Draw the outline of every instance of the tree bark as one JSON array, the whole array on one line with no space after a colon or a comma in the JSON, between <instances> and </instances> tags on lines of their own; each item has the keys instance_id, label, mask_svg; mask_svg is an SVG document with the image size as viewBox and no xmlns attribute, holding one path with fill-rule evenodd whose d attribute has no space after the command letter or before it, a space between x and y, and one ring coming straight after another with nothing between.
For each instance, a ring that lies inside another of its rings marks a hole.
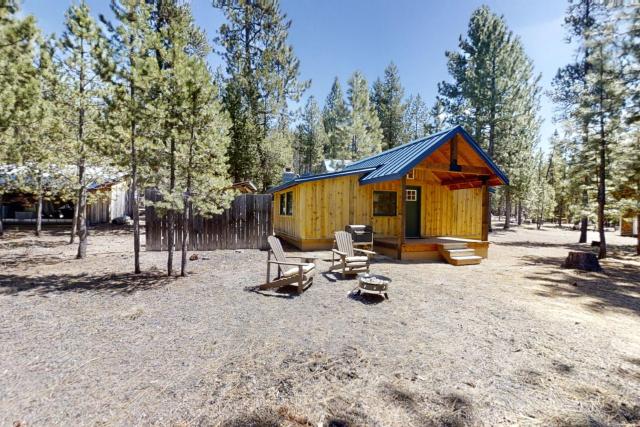
<instances>
[{"instance_id":1,"label":"tree bark","mask_svg":"<svg viewBox=\"0 0 640 427\"><path fill-rule=\"evenodd\" d=\"M167 276L172 276L173 272L173 260L175 245L175 213L172 207L167 213L168 219L168 243L167 270ZM169 194L172 196L175 188L175 140L171 137L170 148L170 175Z\"/></svg>"},{"instance_id":2,"label":"tree bark","mask_svg":"<svg viewBox=\"0 0 640 427\"><path fill-rule=\"evenodd\" d=\"M518 226L521 226L522 224L522 201L520 200L518 200L517 207L517 222Z\"/></svg>"},{"instance_id":3,"label":"tree bark","mask_svg":"<svg viewBox=\"0 0 640 427\"><path fill-rule=\"evenodd\" d=\"M82 103L84 95L85 76L84 73L84 40L81 38L81 56L79 80L79 87L81 104L80 105L78 121L78 140L80 145L79 154L78 174L79 180L78 203L78 214L77 225L79 241L77 254L77 258L81 259L86 257L87 237L86 214L86 201L85 168L85 161L84 132L85 110Z\"/></svg>"},{"instance_id":4,"label":"tree bark","mask_svg":"<svg viewBox=\"0 0 640 427\"><path fill-rule=\"evenodd\" d=\"M186 270L188 257L187 256L188 252L189 236L189 205L188 207L189 200L188 196L184 196L184 203L182 221L182 233L181 256L181 276L184 277L186 276Z\"/></svg>"},{"instance_id":5,"label":"tree bark","mask_svg":"<svg viewBox=\"0 0 640 427\"><path fill-rule=\"evenodd\" d=\"M606 144L607 146L604 118L604 89L602 86L604 83L604 66L601 59L600 64L600 95L599 93L600 107L599 121L600 129L599 158L598 181L598 223L600 242L598 258L603 259L607 257L606 237L604 228L605 218L606 192Z\"/></svg>"},{"instance_id":6,"label":"tree bark","mask_svg":"<svg viewBox=\"0 0 640 427\"><path fill-rule=\"evenodd\" d=\"M512 208L511 203L511 194L510 187L506 185L505 190L505 220L503 228L504 230L510 229L511 209Z\"/></svg>"},{"instance_id":7,"label":"tree bark","mask_svg":"<svg viewBox=\"0 0 640 427\"><path fill-rule=\"evenodd\" d=\"M35 233L36 237L40 237L42 228L42 218L43 196L43 192L41 187L41 183L39 181L38 188L38 192L36 210L36 222ZM41 177L37 180L41 181Z\"/></svg>"},{"instance_id":8,"label":"tree bark","mask_svg":"<svg viewBox=\"0 0 640 427\"><path fill-rule=\"evenodd\" d=\"M139 275L141 271L140 266L140 222L138 200L138 186L137 163L137 153L135 141L136 137L136 125L135 120L131 120L130 129L130 146L132 190L133 207L132 212L133 225L134 243L134 273ZM132 98L133 96L133 89L131 89Z\"/></svg>"},{"instance_id":9,"label":"tree bark","mask_svg":"<svg viewBox=\"0 0 640 427\"><path fill-rule=\"evenodd\" d=\"M192 179L192 175L191 173L193 161L193 153L195 134L194 128L192 125L191 130L189 148L189 156L187 172L186 192L184 196L183 217L181 257L181 276L186 277L187 257L189 238L189 205L191 193Z\"/></svg>"},{"instance_id":10,"label":"tree bark","mask_svg":"<svg viewBox=\"0 0 640 427\"><path fill-rule=\"evenodd\" d=\"M1 238L4 234L4 228L3 224L4 214L3 199L3 195L1 191L0 193L0 236Z\"/></svg>"},{"instance_id":11,"label":"tree bark","mask_svg":"<svg viewBox=\"0 0 640 427\"><path fill-rule=\"evenodd\" d=\"M72 226L69 243L72 244L74 243L77 232L78 211L78 206L77 199L74 205L74 209L72 222Z\"/></svg>"},{"instance_id":12,"label":"tree bark","mask_svg":"<svg viewBox=\"0 0 640 427\"><path fill-rule=\"evenodd\" d=\"M640 212L637 216L638 227L637 240L637 255L640 255Z\"/></svg>"},{"instance_id":13,"label":"tree bark","mask_svg":"<svg viewBox=\"0 0 640 427\"><path fill-rule=\"evenodd\" d=\"M87 200L86 188L84 174L85 168L83 160L80 167L80 175L82 180L80 184L80 188L78 192L78 224L77 222L79 242L77 254L77 259L82 259L86 257L87 243L86 205Z\"/></svg>"}]
</instances>

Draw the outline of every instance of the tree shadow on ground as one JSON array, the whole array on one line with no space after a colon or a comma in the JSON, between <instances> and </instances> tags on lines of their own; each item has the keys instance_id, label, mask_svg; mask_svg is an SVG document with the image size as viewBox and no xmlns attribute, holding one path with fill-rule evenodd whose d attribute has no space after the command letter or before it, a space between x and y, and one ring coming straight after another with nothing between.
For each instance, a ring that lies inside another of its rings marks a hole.
<instances>
[{"instance_id":1,"label":"tree shadow on ground","mask_svg":"<svg viewBox=\"0 0 640 427\"><path fill-rule=\"evenodd\" d=\"M0 249L9 250L22 249L35 247L40 248L53 248L70 244L67 240L63 240L47 241L39 240L36 236L31 239L25 240L12 240L4 241L0 240Z\"/></svg>"},{"instance_id":2,"label":"tree shadow on ground","mask_svg":"<svg viewBox=\"0 0 640 427\"><path fill-rule=\"evenodd\" d=\"M158 272L149 272L138 274L128 273L96 275L85 274L73 275L68 274L35 276L30 276L6 274L0 274L0 294L9 295L29 294L42 295L72 292L82 293L86 292L120 294L131 294L135 292L160 288L172 283L175 279Z\"/></svg>"},{"instance_id":3,"label":"tree shadow on ground","mask_svg":"<svg viewBox=\"0 0 640 427\"><path fill-rule=\"evenodd\" d=\"M640 270L637 265L605 260L601 262L604 271L598 272L586 272L561 268L564 257L525 256L521 259L530 264L539 265L543 267L525 276L525 278L530 279L540 284L544 289L535 293L539 296L554 298L565 298L588 297L594 299L586 303L587 308L592 311L600 313L608 311L625 310L640 315Z\"/></svg>"}]
</instances>

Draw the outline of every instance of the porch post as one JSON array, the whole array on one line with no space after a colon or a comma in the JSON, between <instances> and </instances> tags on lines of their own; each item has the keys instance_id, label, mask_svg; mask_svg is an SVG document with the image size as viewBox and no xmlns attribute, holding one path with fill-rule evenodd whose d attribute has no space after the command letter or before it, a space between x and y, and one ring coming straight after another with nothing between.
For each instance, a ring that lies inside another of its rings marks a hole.
<instances>
[{"instance_id":1,"label":"porch post","mask_svg":"<svg viewBox=\"0 0 640 427\"><path fill-rule=\"evenodd\" d=\"M490 223L490 203L488 182L488 178L483 178L482 191L482 220L481 241L488 241L488 235Z\"/></svg>"},{"instance_id":2,"label":"porch post","mask_svg":"<svg viewBox=\"0 0 640 427\"><path fill-rule=\"evenodd\" d=\"M400 229L398 235L398 243L397 254L398 259L402 259L402 249L405 242L406 219L405 210L405 204L406 182L406 175L402 177L401 184L400 204L399 209L399 219Z\"/></svg>"}]
</instances>

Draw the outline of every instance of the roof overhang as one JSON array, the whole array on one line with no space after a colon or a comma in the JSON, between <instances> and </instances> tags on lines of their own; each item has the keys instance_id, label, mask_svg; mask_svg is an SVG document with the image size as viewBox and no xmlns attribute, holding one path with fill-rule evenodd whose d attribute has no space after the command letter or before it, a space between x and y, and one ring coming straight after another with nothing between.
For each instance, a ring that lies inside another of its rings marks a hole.
<instances>
[{"instance_id":1,"label":"roof overhang","mask_svg":"<svg viewBox=\"0 0 640 427\"><path fill-rule=\"evenodd\" d=\"M460 135L464 140L480 157L499 180L501 184L492 184L495 185L508 185L509 181L506 175L491 159L488 155L461 126L456 126L446 133L439 137L439 142L430 147L423 152L415 155L414 159L396 172L392 174L388 174L383 176L367 178L366 174L360 180L360 184L365 185L388 181L399 180L439 148L457 135Z\"/></svg>"}]
</instances>

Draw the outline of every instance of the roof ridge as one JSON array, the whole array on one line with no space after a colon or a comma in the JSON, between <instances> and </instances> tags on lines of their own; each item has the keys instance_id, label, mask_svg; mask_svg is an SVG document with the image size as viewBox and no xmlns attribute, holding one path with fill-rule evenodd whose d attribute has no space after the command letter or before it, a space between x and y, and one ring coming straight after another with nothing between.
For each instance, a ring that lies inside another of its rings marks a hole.
<instances>
[{"instance_id":1,"label":"roof ridge","mask_svg":"<svg viewBox=\"0 0 640 427\"><path fill-rule=\"evenodd\" d=\"M450 132L461 126L456 124L456 126L416 139L392 148L388 150L380 152L356 161L352 163L343 169L352 168L360 163L364 162L389 153L397 151L400 149L408 147L432 138L438 137L442 135Z\"/></svg>"}]
</instances>

